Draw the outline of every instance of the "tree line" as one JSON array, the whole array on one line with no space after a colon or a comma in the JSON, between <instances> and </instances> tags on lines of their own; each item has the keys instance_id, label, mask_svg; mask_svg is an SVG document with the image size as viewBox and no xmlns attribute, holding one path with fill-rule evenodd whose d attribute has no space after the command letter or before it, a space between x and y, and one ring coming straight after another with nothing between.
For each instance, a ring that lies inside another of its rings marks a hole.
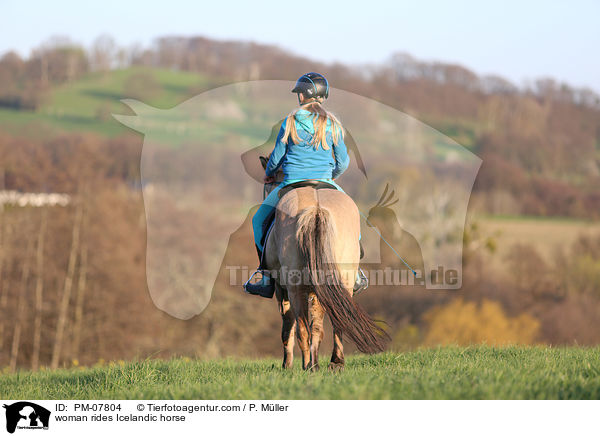
<instances>
[{"instance_id":1,"label":"tree line","mask_svg":"<svg viewBox=\"0 0 600 436\"><path fill-rule=\"evenodd\" d=\"M90 72L102 72L134 66L164 68L201 73L213 78L215 85L244 80L296 78L301 71L318 70L327 75L335 86L378 100L418 118L467 147L484 160L475 188L477 205L491 213L570 216L596 218L600 213L600 195L597 190L600 180L600 98L591 89L578 89L545 77L520 87L498 76L479 76L462 66L443 63L422 62L406 54L395 54L384 64L357 68L337 63L325 64L294 55L274 46L238 41L219 41L201 37L159 37L152 46L119 47L110 36L100 36L88 50L64 38L54 38L32 51L30 58L23 59L13 52L6 53L0 60L0 106L31 111L40 106L53 86L74 80ZM142 98L153 86L143 85L138 97ZM189 89L190 96L202 90Z\"/></svg>"}]
</instances>

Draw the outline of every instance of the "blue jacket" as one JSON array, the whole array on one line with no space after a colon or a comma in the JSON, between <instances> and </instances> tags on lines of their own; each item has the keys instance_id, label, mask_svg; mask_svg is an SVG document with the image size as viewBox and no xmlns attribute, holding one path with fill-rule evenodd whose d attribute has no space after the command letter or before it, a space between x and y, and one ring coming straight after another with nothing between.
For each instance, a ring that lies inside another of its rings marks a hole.
<instances>
[{"instance_id":1,"label":"blue jacket","mask_svg":"<svg viewBox=\"0 0 600 436\"><path fill-rule=\"evenodd\" d=\"M320 146L316 149L311 142L314 131L312 116L319 116L301 108L296 114L296 129L301 142L295 145L290 136L286 144L282 140L286 125L286 119L282 124L276 142L275 147L266 166L266 176L273 176L280 167L284 173L284 182L291 180L320 179L335 179L347 169L349 164L349 156L340 131L338 146L334 146L333 142L331 121L327 120L327 132L326 139L330 149L326 150Z\"/></svg>"}]
</instances>

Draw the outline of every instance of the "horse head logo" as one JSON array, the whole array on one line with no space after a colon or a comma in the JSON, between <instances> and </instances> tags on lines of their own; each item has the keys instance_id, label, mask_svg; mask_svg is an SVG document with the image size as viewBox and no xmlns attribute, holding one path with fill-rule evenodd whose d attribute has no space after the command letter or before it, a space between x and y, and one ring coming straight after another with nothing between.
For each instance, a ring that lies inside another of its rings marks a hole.
<instances>
[{"instance_id":1,"label":"horse head logo","mask_svg":"<svg viewBox=\"0 0 600 436\"><path fill-rule=\"evenodd\" d=\"M22 401L8 405L4 405L6 417L6 428L9 433L13 434L17 427L48 429L49 425L49 420L51 412L43 407L31 402Z\"/></svg>"},{"instance_id":2,"label":"horse head logo","mask_svg":"<svg viewBox=\"0 0 600 436\"><path fill-rule=\"evenodd\" d=\"M263 172L258 156L266 156L272 149L281 121L296 103L289 98L292 83L285 81L254 81L233 84L207 91L170 109L157 109L135 100L123 100L135 115L112 115L120 122L144 135L140 164L147 233L146 274L148 289L155 305L171 315L186 320L202 312L209 302L219 273L224 267L223 260L232 235L248 217L248 213L262 201ZM351 167L337 181L355 201L361 211L368 211L386 183L390 185L375 208L371 208L368 219L381 234L372 233L378 238L396 226L404 231L398 241L388 241L390 246L401 255L402 243L411 239L426 272L439 267L460 269L462 260L462 233L471 189L481 161L467 150L433 129L405 114L375 101L342 90L332 89L327 105L342 121L352 159ZM237 248L248 254L249 268L255 267L253 245L249 237L246 246ZM455 289L461 287L460 276L458 281L440 286ZM371 236L367 225L363 232L364 240ZM427 281L428 288L441 287Z\"/></svg>"}]
</instances>

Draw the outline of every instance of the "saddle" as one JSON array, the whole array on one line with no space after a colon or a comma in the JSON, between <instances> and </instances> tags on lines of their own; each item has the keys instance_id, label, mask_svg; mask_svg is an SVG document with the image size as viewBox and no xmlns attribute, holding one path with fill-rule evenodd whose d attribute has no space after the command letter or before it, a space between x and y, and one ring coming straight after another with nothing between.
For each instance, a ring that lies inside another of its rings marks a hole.
<instances>
[{"instance_id":1,"label":"saddle","mask_svg":"<svg viewBox=\"0 0 600 436\"><path fill-rule=\"evenodd\" d=\"M278 191L278 198L281 199L285 195L295 189L305 187L311 187L316 190L323 189L338 189L330 183L318 180L308 179L309 180L304 180L287 185ZM270 214L266 218L263 223L263 236L262 238L261 243L265 248L267 239L273 224L276 210L275 207ZM261 267L263 262L263 257L259 251L259 255L261 259Z\"/></svg>"},{"instance_id":2,"label":"saddle","mask_svg":"<svg viewBox=\"0 0 600 436\"><path fill-rule=\"evenodd\" d=\"M278 198L280 199L288 193L295 189L305 187L311 187L316 190L325 189L338 189L330 183L318 180L309 179L285 185L278 193ZM274 208L272 212L267 216L263 223L263 235L261 243L266 249L266 242L272 227L275 218L276 208ZM264 263L264 254L259 252L260 262L261 264L259 269L264 268L263 261ZM362 259L364 255L364 251L361 243L359 240L360 248L360 258Z\"/></svg>"}]
</instances>

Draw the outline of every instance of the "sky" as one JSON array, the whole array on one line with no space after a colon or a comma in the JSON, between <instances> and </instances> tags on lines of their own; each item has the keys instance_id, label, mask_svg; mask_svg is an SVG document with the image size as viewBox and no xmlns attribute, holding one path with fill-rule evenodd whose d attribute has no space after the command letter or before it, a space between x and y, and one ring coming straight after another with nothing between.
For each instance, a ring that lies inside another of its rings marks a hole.
<instances>
[{"instance_id":1,"label":"sky","mask_svg":"<svg viewBox=\"0 0 600 436\"><path fill-rule=\"evenodd\" d=\"M498 74L519 85L541 77L551 77L577 87L589 87L600 93L600 0L545 1L535 0L476 1L466 0L438 1L383 1L379 0L359 1L281 1L173 0L158 2L147 0L104 0L89 2L74 0L29 1L25 0L0 0L0 54L12 49L27 57L31 50L52 36L63 35L87 47L101 34L110 34L119 45L128 46L137 43L147 46L158 36L204 36L219 39L252 41L276 45L295 54L326 62L338 61L348 64L377 63L385 62L393 52L406 52L423 61L438 61L461 64L479 74Z\"/></svg>"}]
</instances>

